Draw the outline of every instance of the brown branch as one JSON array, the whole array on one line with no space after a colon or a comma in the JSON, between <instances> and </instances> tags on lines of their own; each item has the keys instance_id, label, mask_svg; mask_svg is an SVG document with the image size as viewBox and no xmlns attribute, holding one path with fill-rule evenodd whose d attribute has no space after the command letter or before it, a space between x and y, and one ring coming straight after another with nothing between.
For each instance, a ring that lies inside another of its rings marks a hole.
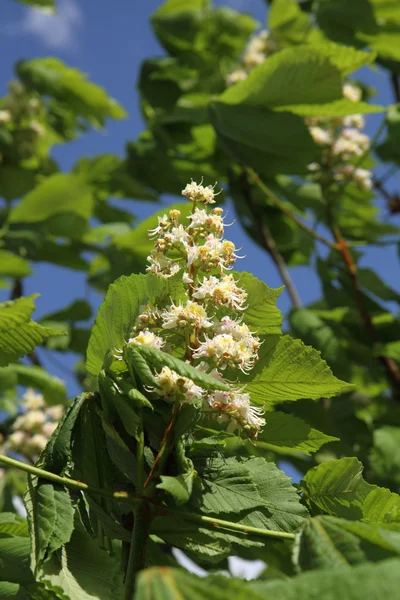
<instances>
[{"instance_id":1,"label":"brown branch","mask_svg":"<svg viewBox=\"0 0 400 600\"><path fill-rule=\"evenodd\" d=\"M251 187L249 182L247 173L243 171L240 177L242 193L252 216L254 224L258 232L262 245L271 257L285 285L294 307L299 308L303 305L295 285L289 274L285 261L278 249L272 234L269 228L265 223L256 206L251 191Z\"/></svg>"},{"instance_id":2,"label":"brown branch","mask_svg":"<svg viewBox=\"0 0 400 600\"><path fill-rule=\"evenodd\" d=\"M392 72L390 77L394 96L397 103L400 103L400 87L399 78L397 74L397 73Z\"/></svg>"},{"instance_id":3,"label":"brown branch","mask_svg":"<svg viewBox=\"0 0 400 600\"><path fill-rule=\"evenodd\" d=\"M339 228L333 219L332 212L328 208L328 217L331 230L337 243L337 248L343 259L346 269L348 275L352 285L359 313L362 321L373 343L377 344L381 344L381 340L366 306L359 281L357 275L357 266L352 256L347 243L343 237ZM400 401L400 372L396 363L392 358L380 355L379 359L385 369L388 379L396 394L395 398Z\"/></svg>"},{"instance_id":4,"label":"brown branch","mask_svg":"<svg viewBox=\"0 0 400 600\"><path fill-rule=\"evenodd\" d=\"M336 244L325 238L308 226L289 209L284 202L283 202L266 186L255 172L251 168L249 170L254 182L277 207L292 220L302 229L312 237L324 244L332 249L337 249Z\"/></svg>"}]
</instances>

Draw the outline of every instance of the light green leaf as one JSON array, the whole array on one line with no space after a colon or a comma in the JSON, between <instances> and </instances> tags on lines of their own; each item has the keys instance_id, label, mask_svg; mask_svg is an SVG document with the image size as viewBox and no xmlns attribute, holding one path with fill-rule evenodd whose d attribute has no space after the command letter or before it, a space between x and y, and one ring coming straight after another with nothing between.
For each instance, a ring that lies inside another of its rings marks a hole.
<instances>
[{"instance_id":1,"label":"light green leaf","mask_svg":"<svg viewBox=\"0 0 400 600\"><path fill-rule=\"evenodd\" d=\"M287 107L299 104L322 104L331 102L342 98L342 89L341 74L339 70L330 60L327 56L307 46L301 46L294 48L287 48L269 57L262 64L251 71L246 79L228 89L219 97L219 101L228 104L237 104L244 103L248 105L268 108Z\"/></svg>"},{"instance_id":2,"label":"light green leaf","mask_svg":"<svg viewBox=\"0 0 400 600\"><path fill-rule=\"evenodd\" d=\"M271 336L266 337L259 352L260 358L250 375L251 379L246 379L246 388L250 393L254 403L268 406L282 402L304 398L317 399L323 397L329 397L351 390L352 386L339 380L333 376L328 366L317 351L310 347L305 345L299 340L295 340L289 336Z\"/></svg>"},{"instance_id":3,"label":"light green leaf","mask_svg":"<svg viewBox=\"0 0 400 600\"><path fill-rule=\"evenodd\" d=\"M42 10L46 12L54 12L56 7L55 2L55 0L14 0L16 1L36 8Z\"/></svg>"},{"instance_id":4,"label":"light green leaf","mask_svg":"<svg viewBox=\"0 0 400 600\"><path fill-rule=\"evenodd\" d=\"M312 40L311 45L317 52L322 54L328 58L340 71L343 75L347 75L366 65L373 63L376 57L376 53L359 50L351 46L344 45L335 43L326 39L320 39L316 41Z\"/></svg>"},{"instance_id":5,"label":"light green leaf","mask_svg":"<svg viewBox=\"0 0 400 600\"><path fill-rule=\"evenodd\" d=\"M268 15L268 25L274 36L281 40L291 42L304 42L310 27L309 16L301 10L296 0L274 0L271 5Z\"/></svg>"},{"instance_id":6,"label":"light green leaf","mask_svg":"<svg viewBox=\"0 0 400 600\"><path fill-rule=\"evenodd\" d=\"M33 350L36 346L40 345L51 336L60 335L60 331L48 327L44 327L39 325L33 321L20 324L14 329L4 330L0 332L0 366L4 366L24 356Z\"/></svg>"},{"instance_id":7,"label":"light green leaf","mask_svg":"<svg viewBox=\"0 0 400 600\"><path fill-rule=\"evenodd\" d=\"M278 412L268 412L264 415L266 424L258 435L257 439L252 443L258 448L269 450L281 454L295 454L299 452L309 455L317 451L325 444L334 441L338 441L338 438L327 435L311 427L302 420L289 414Z\"/></svg>"},{"instance_id":8,"label":"light green leaf","mask_svg":"<svg viewBox=\"0 0 400 600\"><path fill-rule=\"evenodd\" d=\"M243 314L243 320L251 328L259 334L280 334L283 318L281 312L276 305L278 299L284 288L284 286L274 289L269 287L250 273L245 272L235 273L238 280L238 284L246 291L248 295L246 303L246 309Z\"/></svg>"},{"instance_id":9,"label":"light green leaf","mask_svg":"<svg viewBox=\"0 0 400 600\"><path fill-rule=\"evenodd\" d=\"M17 65L17 73L22 82L29 88L43 95L54 97L70 111L83 117L94 124L103 125L106 118L120 119L125 117L125 113L122 107L114 100L108 97L104 89L86 80L86 75L76 69L68 67L59 59L51 57L20 61Z\"/></svg>"},{"instance_id":10,"label":"light green leaf","mask_svg":"<svg viewBox=\"0 0 400 600\"><path fill-rule=\"evenodd\" d=\"M207 459L194 459L194 465L204 485L203 491L194 490L188 506L207 514L211 514L223 519L235 515L235 521L252 526L290 532L295 531L307 516L307 511L300 501L299 495L284 472L278 469L274 463L270 463L259 457L231 457L224 459L215 458Z\"/></svg>"},{"instance_id":11,"label":"light green leaf","mask_svg":"<svg viewBox=\"0 0 400 600\"><path fill-rule=\"evenodd\" d=\"M355 458L348 457L337 460L330 460L308 471L303 480L302 485L308 503L333 516L337 516L354 520L361 519L370 522L400 522L400 496L386 489L367 483L362 477L363 465Z\"/></svg>"},{"instance_id":12,"label":"light green leaf","mask_svg":"<svg viewBox=\"0 0 400 600\"><path fill-rule=\"evenodd\" d=\"M6 250L0 250L0 276L10 277L19 279L31 274L31 269L29 263L25 259Z\"/></svg>"},{"instance_id":13,"label":"light green leaf","mask_svg":"<svg viewBox=\"0 0 400 600\"><path fill-rule=\"evenodd\" d=\"M23 537L28 537L28 528L27 521L23 518L14 513L5 512L0 514L0 534L5 535Z\"/></svg>"},{"instance_id":14,"label":"light green leaf","mask_svg":"<svg viewBox=\"0 0 400 600\"><path fill-rule=\"evenodd\" d=\"M166 280L156 276L139 274L128 277L123 276L110 286L105 299L98 312L90 337L87 353L87 368L90 374L97 375L101 369L107 352L116 348L122 348L129 336L136 319L145 305L149 303L159 306L164 301L170 301L182 292L183 286L180 275Z\"/></svg>"},{"instance_id":15,"label":"light green leaf","mask_svg":"<svg viewBox=\"0 0 400 600\"><path fill-rule=\"evenodd\" d=\"M38 295L34 293L33 295L19 298L13 301L9 301L0 303L0 331L4 331L15 327L28 321L35 309L34 300Z\"/></svg>"},{"instance_id":16,"label":"light green leaf","mask_svg":"<svg viewBox=\"0 0 400 600\"><path fill-rule=\"evenodd\" d=\"M81 321L85 321L91 318L92 314L92 308L86 300L79 299L74 301L69 305L62 309L56 312L48 313L42 317L42 321L69 321L74 322Z\"/></svg>"},{"instance_id":17,"label":"light green leaf","mask_svg":"<svg viewBox=\"0 0 400 600\"><path fill-rule=\"evenodd\" d=\"M35 223L48 220L55 217L62 220L69 216L76 218L81 227L91 215L93 207L93 199L92 190L84 180L71 174L56 174L47 178L30 192L23 199L10 213L10 223ZM52 229L60 225L53 220Z\"/></svg>"},{"instance_id":18,"label":"light green leaf","mask_svg":"<svg viewBox=\"0 0 400 600\"><path fill-rule=\"evenodd\" d=\"M177 506L180 506L188 502L193 489L193 482L196 472L192 470L177 476L172 476L160 475L161 482L157 486L158 489L162 489L172 496Z\"/></svg>"}]
</instances>

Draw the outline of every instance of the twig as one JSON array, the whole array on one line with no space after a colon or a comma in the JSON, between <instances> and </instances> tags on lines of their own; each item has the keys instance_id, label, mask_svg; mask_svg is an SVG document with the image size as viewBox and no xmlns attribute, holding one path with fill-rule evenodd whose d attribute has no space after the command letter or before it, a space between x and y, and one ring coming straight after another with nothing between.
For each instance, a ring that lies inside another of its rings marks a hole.
<instances>
[{"instance_id":1,"label":"twig","mask_svg":"<svg viewBox=\"0 0 400 600\"><path fill-rule=\"evenodd\" d=\"M261 180L257 174L252 169L248 169L254 182L276 206L302 229L314 238L332 249L337 249L336 244L322 236L309 227L288 208L286 204L279 199Z\"/></svg>"},{"instance_id":2,"label":"twig","mask_svg":"<svg viewBox=\"0 0 400 600\"><path fill-rule=\"evenodd\" d=\"M334 221L330 207L328 205L328 218L331 230L337 243L337 248L342 256L347 272L353 288L356 302L361 319L372 340L376 344L381 344L380 338L365 304L359 281L357 275L357 266L352 256L347 243L343 237L339 228ZM385 369L390 383L397 393L396 399L400 400L400 372L396 363L391 357L381 356L379 358Z\"/></svg>"},{"instance_id":3,"label":"twig","mask_svg":"<svg viewBox=\"0 0 400 600\"><path fill-rule=\"evenodd\" d=\"M400 88L399 79L397 73L392 72L391 75L391 79L392 87L395 99L397 103L400 103Z\"/></svg>"},{"instance_id":4,"label":"twig","mask_svg":"<svg viewBox=\"0 0 400 600\"><path fill-rule=\"evenodd\" d=\"M4 464L24 471L30 474L65 486L69 488L99 495L117 500L125 500L137 506L144 501L156 506L160 510L155 515L165 516L170 515L179 517L179 519L201 522L206 526L211 526L214 528L220 527L224 529L229 529L259 536L280 539L294 539L296 534L253 527L219 519L212 516L207 516L190 513L181 510L177 511L172 510L158 504L154 500L123 491L113 491L100 488L46 471L37 467L30 465L0 454L0 464Z\"/></svg>"},{"instance_id":5,"label":"twig","mask_svg":"<svg viewBox=\"0 0 400 600\"><path fill-rule=\"evenodd\" d=\"M248 207L253 217L254 224L257 229L263 246L270 255L277 268L282 279L285 285L294 307L299 308L302 306L301 300L295 285L289 274L285 261L278 249L272 234L269 228L265 223L261 215L259 214L254 202L247 173L243 172L241 176L242 188L242 192Z\"/></svg>"}]
</instances>

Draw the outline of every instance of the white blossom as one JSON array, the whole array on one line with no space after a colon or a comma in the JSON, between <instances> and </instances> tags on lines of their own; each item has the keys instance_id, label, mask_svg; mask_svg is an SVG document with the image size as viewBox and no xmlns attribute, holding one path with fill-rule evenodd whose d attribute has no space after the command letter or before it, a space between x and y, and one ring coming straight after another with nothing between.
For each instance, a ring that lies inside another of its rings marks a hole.
<instances>
[{"instance_id":1,"label":"white blossom","mask_svg":"<svg viewBox=\"0 0 400 600\"><path fill-rule=\"evenodd\" d=\"M318 126L310 126L309 129L311 135L314 141L319 145L330 145L332 142L332 137L329 131Z\"/></svg>"},{"instance_id":2,"label":"white blossom","mask_svg":"<svg viewBox=\"0 0 400 600\"><path fill-rule=\"evenodd\" d=\"M148 348L161 349L165 343L163 339L152 332L146 329L139 333L135 336L129 338L128 343L134 344L146 347Z\"/></svg>"},{"instance_id":3,"label":"white blossom","mask_svg":"<svg viewBox=\"0 0 400 600\"><path fill-rule=\"evenodd\" d=\"M52 405L54 406L50 406L45 409L45 413L47 417L54 421L60 421L63 416L65 412L65 409L63 405Z\"/></svg>"},{"instance_id":4,"label":"white blossom","mask_svg":"<svg viewBox=\"0 0 400 600\"><path fill-rule=\"evenodd\" d=\"M193 358L197 359L200 358L211 359L218 367L223 369L229 366L237 366L245 373L249 371L254 365L257 356L257 352L249 346L246 340L235 340L231 334L218 334L212 338L206 336L205 341L200 344L193 352Z\"/></svg>"},{"instance_id":5,"label":"white blossom","mask_svg":"<svg viewBox=\"0 0 400 600\"><path fill-rule=\"evenodd\" d=\"M23 430L28 432L32 432L40 430L46 419L45 413L41 410L32 410L24 414L17 417L13 424L13 428L15 431L19 430Z\"/></svg>"},{"instance_id":6,"label":"white blossom","mask_svg":"<svg viewBox=\"0 0 400 600\"><path fill-rule=\"evenodd\" d=\"M168 258L161 252L153 250L151 254L147 258L149 265L146 270L148 272L153 273L164 278L168 278L174 275L179 272L180 268L179 264L173 261Z\"/></svg>"},{"instance_id":7,"label":"white blossom","mask_svg":"<svg viewBox=\"0 0 400 600\"><path fill-rule=\"evenodd\" d=\"M42 394L36 393L32 388L28 388L22 397L23 403L24 408L29 411L29 410L33 410L42 408L46 405Z\"/></svg>"},{"instance_id":8,"label":"white blossom","mask_svg":"<svg viewBox=\"0 0 400 600\"><path fill-rule=\"evenodd\" d=\"M9 110L0 110L0 124L3 123L9 123L11 120L12 116Z\"/></svg>"},{"instance_id":9,"label":"white blossom","mask_svg":"<svg viewBox=\"0 0 400 600\"><path fill-rule=\"evenodd\" d=\"M354 102L358 102L361 100L362 96L362 92L360 88L354 85L349 83L345 83L343 87L343 96L348 99Z\"/></svg>"},{"instance_id":10,"label":"white blossom","mask_svg":"<svg viewBox=\"0 0 400 600\"><path fill-rule=\"evenodd\" d=\"M170 228L171 224L166 214L164 214L164 215L160 217L160 216L157 217L158 221L158 225L156 228L149 230L149 237L151 238L156 237Z\"/></svg>"},{"instance_id":11,"label":"white blossom","mask_svg":"<svg viewBox=\"0 0 400 600\"><path fill-rule=\"evenodd\" d=\"M178 400L182 401L200 398L204 395L204 390L195 384L191 379L181 376L173 370L168 367L163 367L160 373L155 375L155 379L159 387L153 390L157 395L164 396L171 401Z\"/></svg>"},{"instance_id":12,"label":"white blossom","mask_svg":"<svg viewBox=\"0 0 400 600\"><path fill-rule=\"evenodd\" d=\"M215 204L215 193L214 191L216 183L214 186L209 185L204 187L202 184L198 184L192 180L190 184L187 184L185 188L182 191L182 195L186 197L193 202L201 202L205 204Z\"/></svg>"},{"instance_id":13,"label":"white blossom","mask_svg":"<svg viewBox=\"0 0 400 600\"><path fill-rule=\"evenodd\" d=\"M175 305L173 302L168 309L165 309L161 316L163 323L163 329L172 329L176 327L185 327L189 325L198 328L207 328L212 326L212 322L209 320L208 315L203 306L195 302L188 300L184 307L182 304Z\"/></svg>"},{"instance_id":14,"label":"white blossom","mask_svg":"<svg viewBox=\"0 0 400 600\"><path fill-rule=\"evenodd\" d=\"M205 299L210 299L214 301L217 306L229 306L236 310L244 310L243 306L247 298L246 292L242 289L238 287L232 274L222 276L219 280L215 275L208 278L204 277L202 283L197 288L193 295L194 298L202 300Z\"/></svg>"}]
</instances>

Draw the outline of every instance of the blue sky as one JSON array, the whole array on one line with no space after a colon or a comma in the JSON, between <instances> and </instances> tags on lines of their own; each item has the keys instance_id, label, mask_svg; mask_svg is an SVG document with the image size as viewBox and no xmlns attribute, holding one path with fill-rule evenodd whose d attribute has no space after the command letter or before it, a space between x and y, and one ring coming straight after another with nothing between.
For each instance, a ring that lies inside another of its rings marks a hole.
<instances>
[{"instance_id":1,"label":"blue sky","mask_svg":"<svg viewBox=\"0 0 400 600\"><path fill-rule=\"evenodd\" d=\"M58 0L59 10L57 16L50 17L9 0L2 0L2 17L0 25L0 54L3 58L0 64L0 94L5 95L7 83L13 76L13 65L17 60L52 55L87 73L92 80L102 86L125 107L130 116L125 121L108 122L106 131L91 133L74 142L54 149L53 156L66 172L80 156L112 152L123 156L125 142L136 137L144 127L138 109L138 96L135 85L141 60L163 52L152 33L149 21L150 14L162 3L157 0L118 0ZM41 263L36 267L34 275L28 278L25 285L25 293L40 292L37 316L64 306L74 298L87 294L83 275ZM236 225L228 229L230 238L238 245L243 244L247 259L241 266L267 282L272 288L281 285L279 277L267 256ZM363 263L375 269L393 286L400 290L399 264L394 249L385 248L368 250ZM291 273L305 304L319 297L319 284L312 270L297 266ZM384 71L364 69L362 79L380 90L375 102L386 105L394 100ZM232 0L228 2L218 1L214 4L227 4L234 8L252 13L261 23L265 22L265 0ZM124 200L125 205L141 218L156 210L157 205ZM51 356L44 356L44 364L50 371L67 380L71 395L78 391L77 387L65 373L54 365ZM373 133L383 115L368 117L367 133ZM285 291L280 300L280 307L285 313L290 305ZM71 367L76 358L59 355L58 360ZM97 307L102 299L96 292L90 292L90 299ZM389 186L392 190L399 185L394 177ZM384 202L377 200L379 206L384 209Z\"/></svg>"}]
</instances>

